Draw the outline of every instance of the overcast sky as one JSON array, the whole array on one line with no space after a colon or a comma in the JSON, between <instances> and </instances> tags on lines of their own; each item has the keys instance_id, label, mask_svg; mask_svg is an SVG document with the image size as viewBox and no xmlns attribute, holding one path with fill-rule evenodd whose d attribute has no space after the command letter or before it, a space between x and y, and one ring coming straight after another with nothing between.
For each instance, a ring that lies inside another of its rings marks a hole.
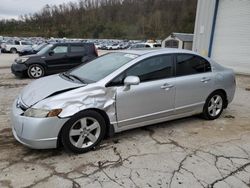
<instances>
[{"instance_id":1,"label":"overcast sky","mask_svg":"<svg viewBox=\"0 0 250 188\"><path fill-rule=\"evenodd\" d=\"M38 11L42 9L46 4L52 5L56 4L56 5L69 2L72 1L78 1L76 0L0 0L0 19L7 19L11 18L18 19L18 16L25 14L33 13Z\"/></svg>"}]
</instances>

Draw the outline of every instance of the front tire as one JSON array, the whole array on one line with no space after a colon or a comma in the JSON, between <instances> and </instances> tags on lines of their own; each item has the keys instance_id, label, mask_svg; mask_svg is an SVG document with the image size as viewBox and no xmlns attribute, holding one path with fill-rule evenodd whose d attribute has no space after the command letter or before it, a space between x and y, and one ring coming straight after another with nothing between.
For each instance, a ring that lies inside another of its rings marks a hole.
<instances>
[{"instance_id":1,"label":"front tire","mask_svg":"<svg viewBox=\"0 0 250 188\"><path fill-rule=\"evenodd\" d=\"M106 126L104 118L98 112L90 110L80 112L75 115L69 120L66 122L62 129L61 134L61 141L65 149L75 153L84 153L92 149L99 144L104 137L106 132Z\"/></svg>"},{"instance_id":2,"label":"front tire","mask_svg":"<svg viewBox=\"0 0 250 188\"><path fill-rule=\"evenodd\" d=\"M203 109L203 117L208 120L212 120L216 119L220 116L223 111L224 106L226 101L225 96L222 92L218 91L216 91L212 93L207 99Z\"/></svg>"},{"instance_id":3,"label":"front tire","mask_svg":"<svg viewBox=\"0 0 250 188\"><path fill-rule=\"evenodd\" d=\"M44 76L45 72L44 67L38 64L34 64L30 66L29 67L27 72L29 77L33 79L36 79L41 77Z\"/></svg>"}]
</instances>

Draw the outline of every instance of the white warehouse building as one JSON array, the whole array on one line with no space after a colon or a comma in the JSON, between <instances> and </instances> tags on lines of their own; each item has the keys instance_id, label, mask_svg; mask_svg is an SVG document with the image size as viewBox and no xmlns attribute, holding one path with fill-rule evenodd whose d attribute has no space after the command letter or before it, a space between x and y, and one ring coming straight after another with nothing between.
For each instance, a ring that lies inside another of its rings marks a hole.
<instances>
[{"instance_id":1,"label":"white warehouse building","mask_svg":"<svg viewBox=\"0 0 250 188\"><path fill-rule=\"evenodd\" d=\"M198 0L196 16L194 35L193 46L193 50L203 55L210 57L219 63L228 67L232 68L239 73L250 74L250 0Z\"/></svg>"}]
</instances>

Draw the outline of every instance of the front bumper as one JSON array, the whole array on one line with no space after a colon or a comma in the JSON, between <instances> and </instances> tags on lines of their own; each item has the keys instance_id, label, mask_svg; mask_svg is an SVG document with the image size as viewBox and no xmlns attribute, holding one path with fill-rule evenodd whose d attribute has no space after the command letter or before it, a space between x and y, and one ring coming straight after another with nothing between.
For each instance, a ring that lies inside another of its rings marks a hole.
<instances>
[{"instance_id":1,"label":"front bumper","mask_svg":"<svg viewBox=\"0 0 250 188\"><path fill-rule=\"evenodd\" d=\"M17 141L31 148L38 149L43 149L56 148L57 146L57 141L59 133L61 129L64 124L69 118L64 118L62 119L57 117L47 118L35 118L22 116L22 115L24 111L16 105L16 99L13 105L11 117L12 130L13 134Z\"/></svg>"},{"instance_id":2,"label":"front bumper","mask_svg":"<svg viewBox=\"0 0 250 188\"><path fill-rule=\"evenodd\" d=\"M15 75L19 77L22 77L27 74L27 71L28 67L23 63L18 63L20 64L16 63L13 63L11 67L11 72Z\"/></svg>"}]
</instances>

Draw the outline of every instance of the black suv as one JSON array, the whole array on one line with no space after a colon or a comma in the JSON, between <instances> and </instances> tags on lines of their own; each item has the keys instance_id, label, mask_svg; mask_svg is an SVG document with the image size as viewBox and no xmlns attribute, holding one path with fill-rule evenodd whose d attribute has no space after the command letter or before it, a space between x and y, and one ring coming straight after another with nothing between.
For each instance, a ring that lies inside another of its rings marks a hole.
<instances>
[{"instance_id":1,"label":"black suv","mask_svg":"<svg viewBox=\"0 0 250 188\"><path fill-rule=\"evenodd\" d=\"M97 57L98 56L97 51L93 43L58 43L54 44L49 44L38 52L37 54L24 56L15 59L15 63L12 64L11 69L12 73L19 77L23 77L28 75L31 78L39 78L45 75L63 72L77 66L82 63L85 63Z\"/></svg>"}]
</instances>

